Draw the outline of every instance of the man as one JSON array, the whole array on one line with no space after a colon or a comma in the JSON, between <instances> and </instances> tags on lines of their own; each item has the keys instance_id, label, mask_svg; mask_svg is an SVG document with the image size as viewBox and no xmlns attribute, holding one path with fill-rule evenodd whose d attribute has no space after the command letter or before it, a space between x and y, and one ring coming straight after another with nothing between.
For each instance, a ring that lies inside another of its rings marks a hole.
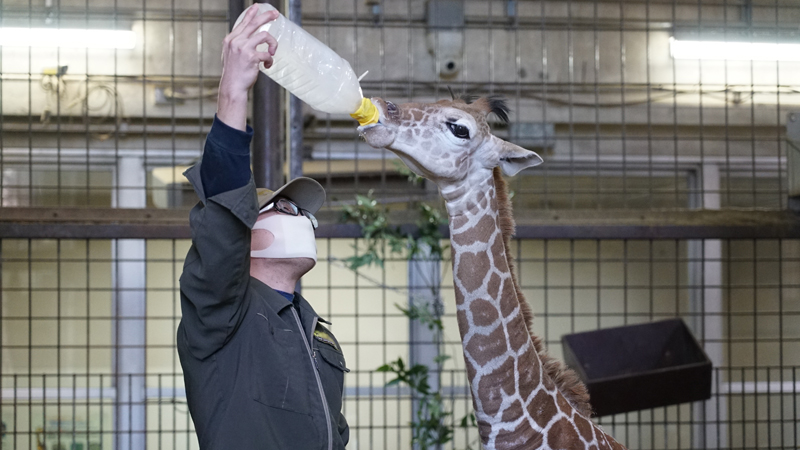
<instances>
[{"instance_id":1,"label":"man","mask_svg":"<svg viewBox=\"0 0 800 450\"><path fill-rule=\"evenodd\" d=\"M218 112L207 138L202 160L185 173L202 201L190 213L192 241L180 280L182 318L177 334L178 350L184 375L188 404L202 450L345 449L350 429L341 413L343 381L346 365L339 344L305 299L293 292L298 279L316 264L315 230L316 220L313 215L325 200L324 190L316 181L306 178L296 179L274 192L255 188L250 171L249 146L253 131L246 125L248 91L256 79L260 61L270 67L277 43L268 33L255 31L278 15L272 11L258 15L256 7L250 7L243 22L225 38L223 46L223 71L219 92ZM256 52L256 45L268 43L269 52Z\"/></svg>"}]
</instances>

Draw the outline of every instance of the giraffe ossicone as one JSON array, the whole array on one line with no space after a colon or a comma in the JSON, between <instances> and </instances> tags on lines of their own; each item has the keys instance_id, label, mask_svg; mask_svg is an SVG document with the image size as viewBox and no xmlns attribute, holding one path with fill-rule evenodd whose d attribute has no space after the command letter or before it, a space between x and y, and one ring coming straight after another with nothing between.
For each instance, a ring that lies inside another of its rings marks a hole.
<instances>
[{"instance_id":1,"label":"giraffe ossicone","mask_svg":"<svg viewBox=\"0 0 800 450\"><path fill-rule=\"evenodd\" d=\"M473 100L456 98L427 104L413 103L397 105L379 98L372 98L380 113L379 123L358 128L369 146L391 150L414 172L436 183L448 209L458 325L480 435L485 449L497 450L526 449L625 449L589 419L591 414L587 390L574 373L546 354L541 338L532 333L532 313L517 283L509 243L515 229L505 183L500 172L511 176L543 162L538 154L493 136L486 116L493 113L507 123L508 108L502 98L491 96Z\"/></svg>"}]
</instances>

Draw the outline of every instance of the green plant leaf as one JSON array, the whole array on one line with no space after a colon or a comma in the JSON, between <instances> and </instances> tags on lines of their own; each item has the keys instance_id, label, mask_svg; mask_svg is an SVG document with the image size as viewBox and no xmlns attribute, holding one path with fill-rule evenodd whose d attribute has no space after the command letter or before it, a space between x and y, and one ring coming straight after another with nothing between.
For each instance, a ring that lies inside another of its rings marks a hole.
<instances>
[{"instance_id":1,"label":"green plant leaf","mask_svg":"<svg viewBox=\"0 0 800 450\"><path fill-rule=\"evenodd\" d=\"M445 354L440 354L434 358L434 362L438 364L442 364L443 363L451 358L449 355Z\"/></svg>"},{"instance_id":2,"label":"green plant leaf","mask_svg":"<svg viewBox=\"0 0 800 450\"><path fill-rule=\"evenodd\" d=\"M399 383L403 381L399 378L396 378L386 383L384 387L391 387L399 384Z\"/></svg>"}]
</instances>

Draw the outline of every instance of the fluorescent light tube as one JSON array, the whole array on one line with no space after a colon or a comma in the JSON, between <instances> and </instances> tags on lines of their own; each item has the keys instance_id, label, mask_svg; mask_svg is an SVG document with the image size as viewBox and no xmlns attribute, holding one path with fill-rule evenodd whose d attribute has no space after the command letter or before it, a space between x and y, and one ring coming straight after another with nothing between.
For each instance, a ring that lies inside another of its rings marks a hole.
<instances>
[{"instance_id":1,"label":"fluorescent light tube","mask_svg":"<svg viewBox=\"0 0 800 450\"><path fill-rule=\"evenodd\" d=\"M670 41L670 51L673 59L706 60L752 61L800 61L800 43L771 43L759 42L678 40L671 36Z\"/></svg>"},{"instance_id":2,"label":"fluorescent light tube","mask_svg":"<svg viewBox=\"0 0 800 450\"><path fill-rule=\"evenodd\" d=\"M72 48L113 49L133 49L136 43L135 32L128 30L48 28L12 28L2 27L0 31L0 46L17 47L49 47Z\"/></svg>"}]
</instances>

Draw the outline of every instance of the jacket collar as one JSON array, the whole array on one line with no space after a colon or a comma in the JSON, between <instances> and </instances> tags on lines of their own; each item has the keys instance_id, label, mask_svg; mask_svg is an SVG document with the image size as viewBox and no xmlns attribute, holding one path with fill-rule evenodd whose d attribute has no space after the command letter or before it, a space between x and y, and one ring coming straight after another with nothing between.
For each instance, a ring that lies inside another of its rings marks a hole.
<instances>
[{"instance_id":1,"label":"jacket collar","mask_svg":"<svg viewBox=\"0 0 800 450\"><path fill-rule=\"evenodd\" d=\"M286 298L272 288L256 278L250 276L250 283L252 287L266 302L271 309L278 313L284 309L290 307L291 303L286 300Z\"/></svg>"},{"instance_id":2,"label":"jacket collar","mask_svg":"<svg viewBox=\"0 0 800 450\"><path fill-rule=\"evenodd\" d=\"M269 286L251 276L251 285L255 290L267 303L273 310L279 313L292 305L286 298ZM330 322L319 316L308 302L302 295L295 293L295 297L298 303L304 323L307 319L317 318L321 323L330 324Z\"/></svg>"}]
</instances>

